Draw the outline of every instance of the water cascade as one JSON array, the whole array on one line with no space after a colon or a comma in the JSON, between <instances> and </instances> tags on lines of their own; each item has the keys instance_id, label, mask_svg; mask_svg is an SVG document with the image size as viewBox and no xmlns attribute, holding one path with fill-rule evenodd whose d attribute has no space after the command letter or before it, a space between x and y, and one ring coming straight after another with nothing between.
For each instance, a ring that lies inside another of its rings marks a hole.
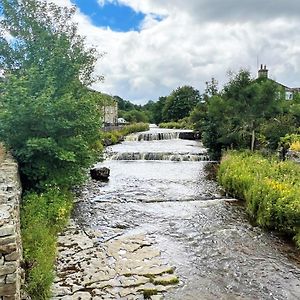
<instances>
[{"instance_id":1,"label":"water cascade","mask_svg":"<svg viewBox=\"0 0 300 300\"><path fill-rule=\"evenodd\" d=\"M172 152L167 153L161 152L157 153L153 152L125 152L121 153L115 152L117 153L110 153L108 158L106 159L115 160L142 160L153 161L157 160L159 161L163 160L172 161L208 161L209 157L207 153L195 153L197 154L189 153L170 153Z\"/></svg>"},{"instance_id":2,"label":"water cascade","mask_svg":"<svg viewBox=\"0 0 300 300\"><path fill-rule=\"evenodd\" d=\"M133 134L126 137L125 141L150 141L165 140L178 139L180 135L180 132L152 132L154 133L147 132L143 132L141 133Z\"/></svg>"}]
</instances>

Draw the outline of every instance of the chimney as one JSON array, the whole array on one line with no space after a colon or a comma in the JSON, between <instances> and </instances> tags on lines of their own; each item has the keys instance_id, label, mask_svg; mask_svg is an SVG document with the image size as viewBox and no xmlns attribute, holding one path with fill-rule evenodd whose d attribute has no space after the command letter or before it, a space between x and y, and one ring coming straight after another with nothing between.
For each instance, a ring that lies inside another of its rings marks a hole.
<instances>
[{"instance_id":1,"label":"chimney","mask_svg":"<svg viewBox=\"0 0 300 300\"><path fill-rule=\"evenodd\" d=\"M258 78L268 78L268 70L265 64L263 67L262 63L259 71L258 69Z\"/></svg>"}]
</instances>

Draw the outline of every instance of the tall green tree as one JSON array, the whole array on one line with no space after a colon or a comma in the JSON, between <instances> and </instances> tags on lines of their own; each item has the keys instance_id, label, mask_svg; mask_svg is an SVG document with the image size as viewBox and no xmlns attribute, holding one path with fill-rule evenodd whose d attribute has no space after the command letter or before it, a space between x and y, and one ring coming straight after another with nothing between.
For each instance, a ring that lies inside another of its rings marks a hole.
<instances>
[{"instance_id":1,"label":"tall green tree","mask_svg":"<svg viewBox=\"0 0 300 300\"><path fill-rule=\"evenodd\" d=\"M184 118L188 116L193 109L200 101L200 96L199 91L190 86L184 86L178 88L171 93L167 98L162 112L163 116L163 120L167 122L172 121L177 121Z\"/></svg>"},{"instance_id":2,"label":"tall green tree","mask_svg":"<svg viewBox=\"0 0 300 300\"><path fill-rule=\"evenodd\" d=\"M217 95L212 96L207 102L207 115L205 127L204 143L219 155L222 148L249 148L253 150L255 145L256 134L262 123L280 113L283 99L279 99L278 86L272 81L267 79L253 80L250 74L247 70L241 70L240 72L232 76L221 92Z\"/></svg>"},{"instance_id":3,"label":"tall green tree","mask_svg":"<svg viewBox=\"0 0 300 300\"><path fill-rule=\"evenodd\" d=\"M92 93L88 92L86 87L95 81L101 79L93 77L93 70L97 57L96 49L88 49L83 38L77 34L77 25L72 22L75 9L62 8L46 1L32 0L1 0L0 6L2 18L0 25L1 30L0 45L0 69L4 70L4 78L0 83L0 137L11 150L19 163L22 177L26 186L43 188L47 184L57 184L68 187L83 178L84 169L94 160L97 154L97 143L99 136L100 117L95 98Z\"/></svg>"}]
</instances>

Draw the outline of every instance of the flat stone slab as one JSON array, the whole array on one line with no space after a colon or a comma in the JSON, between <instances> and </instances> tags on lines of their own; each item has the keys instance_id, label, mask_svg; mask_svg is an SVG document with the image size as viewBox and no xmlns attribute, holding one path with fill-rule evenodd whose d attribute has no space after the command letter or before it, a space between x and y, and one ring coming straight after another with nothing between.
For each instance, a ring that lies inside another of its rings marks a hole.
<instances>
[{"instance_id":1,"label":"flat stone slab","mask_svg":"<svg viewBox=\"0 0 300 300\"><path fill-rule=\"evenodd\" d=\"M177 278L172 267L162 261L160 253L155 247L152 242L143 235L117 237L107 242L100 244L97 238L102 235L96 232L90 234L82 230L72 221L70 225L58 239L59 251L56 270L57 274L52 290L52 300L68 300L79 299L83 300L96 299L117 299L136 300L143 299L151 296L154 300L159 299L163 299L163 293L174 284Z\"/></svg>"}]
</instances>

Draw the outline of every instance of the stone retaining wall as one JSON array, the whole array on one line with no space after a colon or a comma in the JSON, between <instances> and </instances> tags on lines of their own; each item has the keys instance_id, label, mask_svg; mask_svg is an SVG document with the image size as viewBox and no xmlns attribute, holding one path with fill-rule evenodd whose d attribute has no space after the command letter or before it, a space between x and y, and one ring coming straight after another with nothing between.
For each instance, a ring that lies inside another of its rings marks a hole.
<instances>
[{"instance_id":1,"label":"stone retaining wall","mask_svg":"<svg viewBox=\"0 0 300 300\"><path fill-rule=\"evenodd\" d=\"M0 300L11 300L20 299L20 291L22 272L20 265L22 260L22 250L20 230L20 219L19 214L21 194L21 185L19 179L17 163L9 156L5 155L4 157L0 157Z\"/></svg>"}]
</instances>

